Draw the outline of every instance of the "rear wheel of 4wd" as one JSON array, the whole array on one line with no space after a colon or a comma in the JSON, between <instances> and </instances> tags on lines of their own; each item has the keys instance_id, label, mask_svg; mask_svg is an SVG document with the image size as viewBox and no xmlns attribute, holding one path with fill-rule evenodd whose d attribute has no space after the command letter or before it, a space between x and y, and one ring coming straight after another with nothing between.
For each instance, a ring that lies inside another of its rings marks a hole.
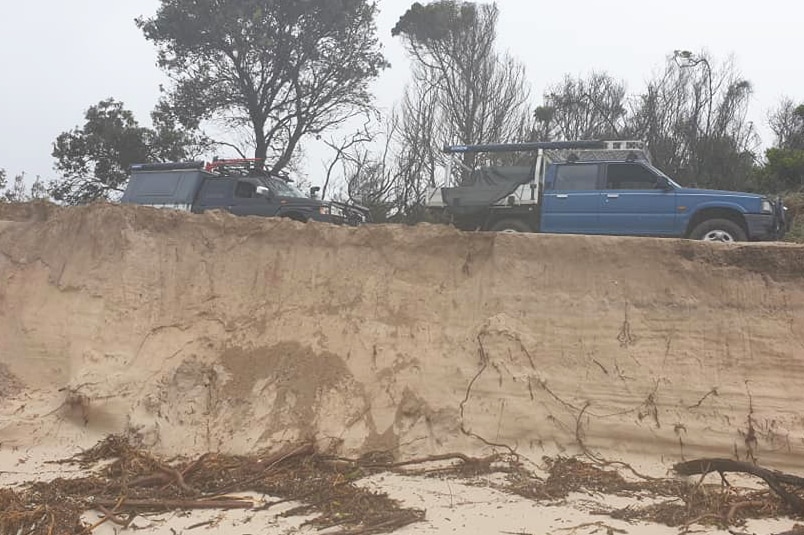
<instances>
[{"instance_id":1,"label":"rear wheel of 4wd","mask_svg":"<svg viewBox=\"0 0 804 535\"><path fill-rule=\"evenodd\" d=\"M522 221L514 219L503 219L493 225L490 230L496 232L518 233L523 232L532 232L532 230L528 224Z\"/></svg>"},{"instance_id":2,"label":"rear wheel of 4wd","mask_svg":"<svg viewBox=\"0 0 804 535\"><path fill-rule=\"evenodd\" d=\"M725 219L710 219L704 221L696 226L690 234L691 239L706 241L733 242L747 241L747 236L745 230L738 224L733 221Z\"/></svg>"}]
</instances>

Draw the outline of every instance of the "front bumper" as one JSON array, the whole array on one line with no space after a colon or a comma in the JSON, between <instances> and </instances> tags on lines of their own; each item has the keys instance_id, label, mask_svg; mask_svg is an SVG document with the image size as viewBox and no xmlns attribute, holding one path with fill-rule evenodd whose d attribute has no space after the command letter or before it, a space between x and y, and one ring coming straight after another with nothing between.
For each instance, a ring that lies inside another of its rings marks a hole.
<instances>
[{"instance_id":1,"label":"front bumper","mask_svg":"<svg viewBox=\"0 0 804 535\"><path fill-rule=\"evenodd\" d=\"M338 224L345 224L351 226L357 226L362 224L371 222L371 218L370 211L366 208L356 204L333 201L330 203L332 218L338 220Z\"/></svg>"},{"instance_id":2,"label":"front bumper","mask_svg":"<svg viewBox=\"0 0 804 535\"><path fill-rule=\"evenodd\" d=\"M365 211L353 205L348 205L341 203L332 202L330 206L324 210L320 210L311 214L310 219L323 222L331 223L336 225L357 226L371 221L370 214L367 209Z\"/></svg>"},{"instance_id":3,"label":"front bumper","mask_svg":"<svg viewBox=\"0 0 804 535\"><path fill-rule=\"evenodd\" d=\"M769 214L745 214L745 218L747 226L748 238L753 241L762 241L781 240L788 229L788 224L786 216L786 210L780 199L773 204L773 213Z\"/></svg>"}]
</instances>

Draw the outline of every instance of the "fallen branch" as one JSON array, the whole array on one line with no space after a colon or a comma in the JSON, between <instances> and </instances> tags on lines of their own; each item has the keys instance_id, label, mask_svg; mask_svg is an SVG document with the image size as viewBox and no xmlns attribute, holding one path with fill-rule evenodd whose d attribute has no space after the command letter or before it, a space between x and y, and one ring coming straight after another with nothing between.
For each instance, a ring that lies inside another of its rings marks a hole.
<instances>
[{"instance_id":1,"label":"fallen branch","mask_svg":"<svg viewBox=\"0 0 804 535\"><path fill-rule=\"evenodd\" d=\"M132 519L131 517L128 519L122 519L113 512L107 508L101 505L98 506L102 513L106 516L108 520L118 525L125 527L129 525Z\"/></svg>"},{"instance_id":2,"label":"fallen branch","mask_svg":"<svg viewBox=\"0 0 804 535\"><path fill-rule=\"evenodd\" d=\"M174 509L249 509L253 507L253 502L249 500L238 499L222 500L170 500L148 499L134 499L127 500L119 506L119 509L153 509L151 510ZM116 501L100 499L90 503L91 506L106 507L115 506Z\"/></svg>"},{"instance_id":3,"label":"fallen branch","mask_svg":"<svg viewBox=\"0 0 804 535\"><path fill-rule=\"evenodd\" d=\"M121 496L118 500L109 500L104 504L98 504L100 508L102 508L105 516L98 521L81 531L81 535L91 534L95 529L110 520L118 520L116 514L120 505L125 501L125 496ZM106 507L112 507L111 511Z\"/></svg>"},{"instance_id":4,"label":"fallen branch","mask_svg":"<svg viewBox=\"0 0 804 535\"><path fill-rule=\"evenodd\" d=\"M681 526L680 531L682 533L688 533L691 526L697 524L701 524L705 520L711 519L715 520L722 521L722 516L718 514L710 513L705 513L694 518L686 522Z\"/></svg>"},{"instance_id":5,"label":"fallen branch","mask_svg":"<svg viewBox=\"0 0 804 535\"><path fill-rule=\"evenodd\" d=\"M213 525L216 521L217 520L212 519L214 520L209 520L197 523L191 525L186 528L189 531L200 527L209 526Z\"/></svg>"},{"instance_id":6,"label":"fallen branch","mask_svg":"<svg viewBox=\"0 0 804 535\"><path fill-rule=\"evenodd\" d=\"M501 459L500 455L494 454L481 458L475 457L471 457L459 452L448 453L415 458L403 461L384 463L367 463L359 459L355 459L340 457L331 458L334 461L340 461L363 468L392 470L393 469L442 461L459 461L464 464L488 464Z\"/></svg>"},{"instance_id":7,"label":"fallen branch","mask_svg":"<svg viewBox=\"0 0 804 535\"><path fill-rule=\"evenodd\" d=\"M787 484L800 488L804 488L804 478L797 476L763 468L747 462L721 458L703 458L676 464L673 470L682 475L693 475L717 472L722 476L724 472L735 472L751 474L764 480L773 491L796 513L804 513L804 501L800 496L785 489L782 484Z\"/></svg>"},{"instance_id":8,"label":"fallen branch","mask_svg":"<svg viewBox=\"0 0 804 535\"><path fill-rule=\"evenodd\" d=\"M605 529L608 534L612 534L616 533L621 534L626 534L628 531L610 526L601 521L595 522L588 522L580 524L575 526L564 528L558 528L557 531L570 531L572 535L578 531L578 530L593 527L601 528Z\"/></svg>"},{"instance_id":9,"label":"fallen branch","mask_svg":"<svg viewBox=\"0 0 804 535\"><path fill-rule=\"evenodd\" d=\"M293 457L311 455L315 453L315 449L312 443L307 443L286 452L281 452L265 459L260 459L258 463L265 466L258 474L251 478L231 484L220 489L215 492L214 496L221 496L240 488L245 488L259 481L264 478L267 472L282 462Z\"/></svg>"},{"instance_id":10,"label":"fallen branch","mask_svg":"<svg viewBox=\"0 0 804 535\"><path fill-rule=\"evenodd\" d=\"M348 529L338 532L342 535L370 535L389 532L424 519L424 511L414 511L414 514L397 515L387 520L369 525L356 527L351 529Z\"/></svg>"},{"instance_id":11,"label":"fallen branch","mask_svg":"<svg viewBox=\"0 0 804 535\"><path fill-rule=\"evenodd\" d=\"M158 469L172 478L181 489L188 493L192 495L199 495L198 491L186 484L184 477L182 473L176 469L171 467L162 465L158 465Z\"/></svg>"},{"instance_id":12,"label":"fallen branch","mask_svg":"<svg viewBox=\"0 0 804 535\"><path fill-rule=\"evenodd\" d=\"M726 516L726 526L732 523L734 516L739 510L747 508L760 508L765 507L769 504L766 502L753 500L755 501L746 501L734 503L730 508Z\"/></svg>"}]
</instances>

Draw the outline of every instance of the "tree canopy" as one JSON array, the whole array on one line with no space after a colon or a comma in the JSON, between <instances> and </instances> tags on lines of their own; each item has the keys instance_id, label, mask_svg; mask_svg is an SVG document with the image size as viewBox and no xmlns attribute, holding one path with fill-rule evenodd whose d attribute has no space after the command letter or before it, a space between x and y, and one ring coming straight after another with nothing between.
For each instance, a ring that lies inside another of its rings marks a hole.
<instances>
[{"instance_id":1,"label":"tree canopy","mask_svg":"<svg viewBox=\"0 0 804 535\"><path fill-rule=\"evenodd\" d=\"M770 114L769 121L770 127L775 136L775 146L767 149L765 154L767 162L763 173L764 185L769 188L781 190L790 189L804 190L804 104L796 103L788 98L784 98L776 109Z\"/></svg>"},{"instance_id":2,"label":"tree canopy","mask_svg":"<svg viewBox=\"0 0 804 535\"><path fill-rule=\"evenodd\" d=\"M155 127L151 129L139 125L132 112L124 108L124 103L112 99L107 99L89 107L85 113L85 125L60 134L55 141L52 154L56 161L55 167L61 176L49 185L48 191L54 200L74 204L113 198L124 190L131 164L152 161L175 161L185 159L197 144L202 143L201 139L173 126L169 116L162 110L157 109L152 116Z\"/></svg>"},{"instance_id":3,"label":"tree canopy","mask_svg":"<svg viewBox=\"0 0 804 535\"><path fill-rule=\"evenodd\" d=\"M317 135L372 107L369 84L388 65L381 52L375 26L376 4L365 0L163 0L154 18L136 20L146 38L158 47L158 64L171 77L173 84L167 91L165 103L187 127L195 127L205 120L220 121L228 128L240 130L252 139L255 158L270 158L268 165L272 171L279 171L291 163L300 141L307 135Z\"/></svg>"}]
</instances>

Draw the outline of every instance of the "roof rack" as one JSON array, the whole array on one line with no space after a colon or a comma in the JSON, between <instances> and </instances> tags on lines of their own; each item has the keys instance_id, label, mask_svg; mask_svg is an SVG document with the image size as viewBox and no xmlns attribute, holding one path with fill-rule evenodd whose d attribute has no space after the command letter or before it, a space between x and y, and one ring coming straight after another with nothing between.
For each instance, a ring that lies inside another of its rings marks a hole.
<instances>
[{"instance_id":1,"label":"roof rack","mask_svg":"<svg viewBox=\"0 0 804 535\"><path fill-rule=\"evenodd\" d=\"M555 162L565 162L602 161L610 160L651 161L646 142L639 140L582 140L574 141L535 142L521 143L465 145L447 145L442 149L447 154L503 152L543 152L548 161Z\"/></svg>"},{"instance_id":2,"label":"roof rack","mask_svg":"<svg viewBox=\"0 0 804 535\"><path fill-rule=\"evenodd\" d=\"M265 169L263 165L264 159L258 158L222 159L215 157L212 161L205 166L205 170L222 177L264 176L274 177L289 183L294 181L285 173L281 173L271 172Z\"/></svg>"},{"instance_id":3,"label":"roof rack","mask_svg":"<svg viewBox=\"0 0 804 535\"><path fill-rule=\"evenodd\" d=\"M600 141L589 140L587 141L566 141L494 144L464 145L447 145L442 149L446 153L467 153L490 152L522 152L555 149L600 149L605 147L604 142Z\"/></svg>"},{"instance_id":4,"label":"roof rack","mask_svg":"<svg viewBox=\"0 0 804 535\"><path fill-rule=\"evenodd\" d=\"M262 170L263 159L250 159L246 158L232 159L221 159L215 156L212 161L205 166L206 171L224 175L240 175L247 174L254 171Z\"/></svg>"},{"instance_id":5,"label":"roof rack","mask_svg":"<svg viewBox=\"0 0 804 535\"><path fill-rule=\"evenodd\" d=\"M204 161L188 161L186 162L174 162L152 163L145 163L133 164L129 167L131 171L154 171L177 170L194 170L204 168Z\"/></svg>"}]
</instances>

